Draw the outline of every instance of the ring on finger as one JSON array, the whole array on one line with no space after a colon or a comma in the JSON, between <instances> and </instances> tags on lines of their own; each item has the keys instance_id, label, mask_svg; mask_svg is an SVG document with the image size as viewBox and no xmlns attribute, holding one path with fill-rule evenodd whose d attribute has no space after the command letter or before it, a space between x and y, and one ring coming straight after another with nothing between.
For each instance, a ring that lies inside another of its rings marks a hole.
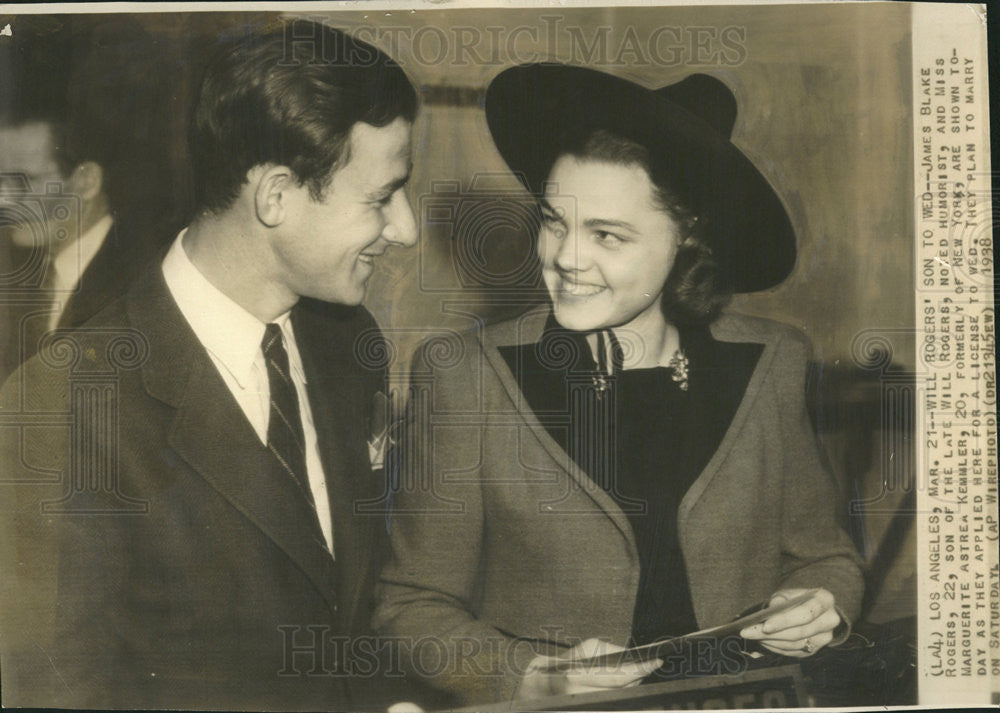
<instances>
[{"instance_id":1,"label":"ring on finger","mask_svg":"<svg viewBox=\"0 0 1000 713\"><path fill-rule=\"evenodd\" d=\"M811 640L807 639L804 645L801 650L808 654L812 654L815 650L815 646Z\"/></svg>"}]
</instances>

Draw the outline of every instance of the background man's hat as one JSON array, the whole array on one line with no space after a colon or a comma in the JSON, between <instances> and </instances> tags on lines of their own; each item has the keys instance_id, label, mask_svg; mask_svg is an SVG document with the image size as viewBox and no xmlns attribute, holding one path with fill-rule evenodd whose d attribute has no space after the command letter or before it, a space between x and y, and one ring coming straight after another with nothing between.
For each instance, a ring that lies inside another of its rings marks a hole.
<instances>
[{"instance_id":1,"label":"background man's hat","mask_svg":"<svg viewBox=\"0 0 1000 713\"><path fill-rule=\"evenodd\" d=\"M528 64L506 69L491 82L485 97L485 113L494 142L510 168L532 193L540 194L553 163L568 147L577 146L595 130L604 129L640 143L650 151L653 163L666 166L682 198L697 215L715 255L735 292L752 292L776 286L791 273L796 256L795 234L780 198L748 158L729 141L738 108L732 92L719 80L699 73L657 90L649 90L633 82L591 69L559 64Z\"/></svg>"}]
</instances>

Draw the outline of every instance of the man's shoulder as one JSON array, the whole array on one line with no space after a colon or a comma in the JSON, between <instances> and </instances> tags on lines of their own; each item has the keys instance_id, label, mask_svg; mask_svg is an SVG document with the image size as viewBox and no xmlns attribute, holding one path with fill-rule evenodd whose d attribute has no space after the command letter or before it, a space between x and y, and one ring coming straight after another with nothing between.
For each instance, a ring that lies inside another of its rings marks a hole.
<instances>
[{"instance_id":1,"label":"man's shoulder","mask_svg":"<svg viewBox=\"0 0 1000 713\"><path fill-rule=\"evenodd\" d=\"M532 306L516 315L487 323L481 331L475 335L484 345L497 347L530 344L539 340L552 313L551 305L547 303Z\"/></svg>"},{"instance_id":2,"label":"man's shoulder","mask_svg":"<svg viewBox=\"0 0 1000 713\"><path fill-rule=\"evenodd\" d=\"M153 331L172 333L173 325L164 323L162 305L153 304L170 298L165 287L158 284L158 266L151 264L134 280L129 288L109 302L95 314L78 325L51 330L43 336L34 355L15 370L4 383L0 400L4 409L15 403L21 407L32 403L43 409L53 403L61 403L66 397L69 382L75 377L98 377L111 374L120 376L143 365L150 354ZM156 329L149 328L155 323Z\"/></svg>"},{"instance_id":3,"label":"man's shoulder","mask_svg":"<svg viewBox=\"0 0 1000 713\"><path fill-rule=\"evenodd\" d=\"M145 350L145 336L129 323L124 298L119 297L96 315L79 326L52 330L42 337L38 351L11 374L3 385L0 400L5 410L13 400L23 404L37 403L39 407L54 400L64 399L70 377L75 374L95 377L121 366L130 366L136 355Z\"/></svg>"}]
</instances>

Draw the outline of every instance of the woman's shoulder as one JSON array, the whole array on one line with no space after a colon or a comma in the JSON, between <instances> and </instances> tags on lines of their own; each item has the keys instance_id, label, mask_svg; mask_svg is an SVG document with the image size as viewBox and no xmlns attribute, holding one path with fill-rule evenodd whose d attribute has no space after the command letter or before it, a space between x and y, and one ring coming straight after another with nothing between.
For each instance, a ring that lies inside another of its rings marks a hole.
<instances>
[{"instance_id":1,"label":"woman's shoulder","mask_svg":"<svg viewBox=\"0 0 1000 713\"><path fill-rule=\"evenodd\" d=\"M708 326L713 338L720 341L737 342L754 342L811 352L811 341L801 330L789 324L772 319L726 311ZM551 308L547 303L530 308L515 316L487 323L479 328L465 333L463 338L480 342L487 347L497 347L530 344L540 339L551 313Z\"/></svg>"},{"instance_id":2,"label":"woman's shoulder","mask_svg":"<svg viewBox=\"0 0 1000 713\"><path fill-rule=\"evenodd\" d=\"M476 334L479 339L486 347L497 347L530 344L538 341L541 337L548 319L551 314L551 308L547 303L534 306L514 316L486 323Z\"/></svg>"},{"instance_id":3,"label":"woman's shoulder","mask_svg":"<svg viewBox=\"0 0 1000 713\"><path fill-rule=\"evenodd\" d=\"M756 342L780 351L786 351L807 356L812 352L811 342L804 332L789 324L766 318L731 312L726 312L719 316L710 326L712 337L719 341L736 342Z\"/></svg>"},{"instance_id":4,"label":"woman's shoulder","mask_svg":"<svg viewBox=\"0 0 1000 713\"><path fill-rule=\"evenodd\" d=\"M546 304L530 308L516 316L482 323L464 330L439 329L424 338L415 349L411 362L411 372L450 371L464 363L475 371L483 362L483 354L507 346L530 344L540 338L551 310Z\"/></svg>"}]
</instances>

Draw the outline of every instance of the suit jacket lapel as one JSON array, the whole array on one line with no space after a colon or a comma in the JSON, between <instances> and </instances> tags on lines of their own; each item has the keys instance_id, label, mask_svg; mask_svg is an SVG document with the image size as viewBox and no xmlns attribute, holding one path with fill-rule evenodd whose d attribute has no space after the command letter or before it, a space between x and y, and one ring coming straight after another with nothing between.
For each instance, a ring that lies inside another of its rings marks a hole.
<instances>
[{"instance_id":1,"label":"suit jacket lapel","mask_svg":"<svg viewBox=\"0 0 1000 713\"><path fill-rule=\"evenodd\" d=\"M333 563L309 506L302 494L263 446L247 420L234 411L238 406L211 362L198 365L191 376L185 396L178 410L169 442L181 456L238 510L275 542L313 581L331 605L336 603Z\"/></svg>"},{"instance_id":2,"label":"suit jacket lapel","mask_svg":"<svg viewBox=\"0 0 1000 713\"><path fill-rule=\"evenodd\" d=\"M142 271L144 263L152 258L156 247L152 242L135 235L123 235L120 220L116 217L97 252L82 274L76 289L68 298L59 320L59 327L75 327L81 325L99 312L114 300L126 292L134 277Z\"/></svg>"},{"instance_id":3,"label":"suit jacket lapel","mask_svg":"<svg viewBox=\"0 0 1000 713\"><path fill-rule=\"evenodd\" d=\"M246 419L200 343L176 306L157 265L148 271L129 296L129 313L133 323L149 340L149 358L142 368L144 383L149 394L177 408L168 441L181 457L239 511L280 547L310 578L331 606L337 603L334 566L307 504L295 485L283 474Z\"/></svg>"},{"instance_id":4,"label":"suit jacket lapel","mask_svg":"<svg viewBox=\"0 0 1000 713\"><path fill-rule=\"evenodd\" d=\"M373 476L367 450L367 418L369 414L367 379L354 354L355 331L349 328L351 309L303 299L292 312L293 326L308 381L308 390L328 492L334 532L334 545L338 576L338 585L345 621L352 626L363 594L364 574L372 554L370 550L371 530L383 518L355 513L355 504L363 500L373 500L380 495L379 484Z\"/></svg>"},{"instance_id":5,"label":"suit jacket lapel","mask_svg":"<svg viewBox=\"0 0 1000 713\"><path fill-rule=\"evenodd\" d=\"M65 306L59 319L59 327L74 327L80 325L99 311L123 291L122 282L126 276L121 273L119 255L120 247L117 240L117 224L112 224L100 247L82 274L74 291L68 295Z\"/></svg>"}]
</instances>

